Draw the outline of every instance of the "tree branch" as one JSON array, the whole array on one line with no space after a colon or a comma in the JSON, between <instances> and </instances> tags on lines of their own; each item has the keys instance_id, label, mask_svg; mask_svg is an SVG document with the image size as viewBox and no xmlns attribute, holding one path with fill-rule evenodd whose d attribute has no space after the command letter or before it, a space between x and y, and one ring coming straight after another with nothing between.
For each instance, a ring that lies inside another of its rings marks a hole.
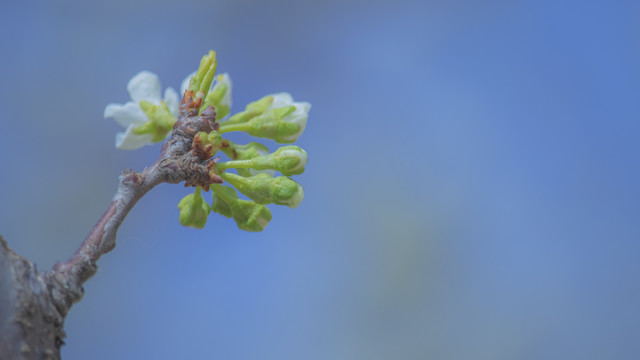
<instances>
[{"instance_id":1,"label":"tree branch","mask_svg":"<svg viewBox=\"0 0 640 360\"><path fill-rule=\"evenodd\" d=\"M196 156L197 151L192 151L194 135L202 131L209 133L216 127L215 112L210 111L195 117L193 112L183 111L172 132L171 137L162 147L161 154L156 162L141 173L137 173L130 169L124 170L120 177L116 193L110 205L72 257L65 262L56 264L50 272L39 272L34 264L13 252L0 236L0 357L15 359L60 359L59 349L65 336L63 329L64 320L72 305L80 300L84 293L83 284L96 273L98 259L115 248L118 229L130 211L141 198L158 184L186 182L185 186L202 186L206 188L212 183L222 182L217 176L209 174L213 161Z\"/></svg>"}]
</instances>

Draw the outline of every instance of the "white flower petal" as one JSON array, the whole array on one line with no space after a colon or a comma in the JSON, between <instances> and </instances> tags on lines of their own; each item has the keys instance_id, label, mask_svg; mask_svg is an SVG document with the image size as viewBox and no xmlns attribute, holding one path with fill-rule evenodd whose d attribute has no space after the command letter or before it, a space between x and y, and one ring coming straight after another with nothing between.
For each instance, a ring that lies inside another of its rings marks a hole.
<instances>
[{"instance_id":1,"label":"white flower petal","mask_svg":"<svg viewBox=\"0 0 640 360\"><path fill-rule=\"evenodd\" d=\"M274 94L271 95L274 99L271 105L270 105L269 109L274 109L283 107L293 105L293 99L292 97L289 93L283 92Z\"/></svg>"},{"instance_id":2,"label":"white flower petal","mask_svg":"<svg viewBox=\"0 0 640 360\"><path fill-rule=\"evenodd\" d=\"M161 100L161 85L157 75L148 71L142 71L132 78L126 86L132 100L137 103L142 100L148 101L154 104L158 104Z\"/></svg>"},{"instance_id":3,"label":"white flower petal","mask_svg":"<svg viewBox=\"0 0 640 360\"><path fill-rule=\"evenodd\" d=\"M132 124L124 131L126 132L117 133L115 139L115 145L117 149L124 150L132 150L137 149L147 144L151 143L152 135L148 134L138 135L134 134L133 131L137 126Z\"/></svg>"},{"instance_id":4,"label":"white flower petal","mask_svg":"<svg viewBox=\"0 0 640 360\"><path fill-rule=\"evenodd\" d=\"M180 99L179 101L178 95L175 90L171 87L168 87L165 91L164 96L164 100L166 104L167 104L172 115L176 117L178 116L178 110Z\"/></svg>"},{"instance_id":5,"label":"white flower petal","mask_svg":"<svg viewBox=\"0 0 640 360\"><path fill-rule=\"evenodd\" d=\"M184 94L188 87L191 79L196 73L196 71L195 71L191 73L182 81L180 88L180 96L184 96Z\"/></svg>"},{"instance_id":6,"label":"white flower petal","mask_svg":"<svg viewBox=\"0 0 640 360\"><path fill-rule=\"evenodd\" d=\"M296 106L296 111L295 109L294 113L304 113L306 117L307 115L308 117L308 112L310 111L311 105L309 102L296 102L292 104L295 106Z\"/></svg>"},{"instance_id":7,"label":"white flower petal","mask_svg":"<svg viewBox=\"0 0 640 360\"><path fill-rule=\"evenodd\" d=\"M302 201L304 197L304 190L302 186L298 186L298 190L297 191L289 200L287 204L288 207L293 209L297 207Z\"/></svg>"},{"instance_id":8,"label":"white flower petal","mask_svg":"<svg viewBox=\"0 0 640 360\"><path fill-rule=\"evenodd\" d=\"M296 102L291 105L295 106L295 110L283 118L283 121L296 123L300 125L300 129L297 133L283 139L290 142L296 141L299 136L305 131L306 125L311 104L307 102Z\"/></svg>"},{"instance_id":9,"label":"white flower petal","mask_svg":"<svg viewBox=\"0 0 640 360\"><path fill-rule=\"evenodd\" d=\"M128 102L124 105L118 104L109 104L105 107L104 114L104 118L112 118L119 124L124 127L127 127L132 124L139 125L144 123L148 121L148 119L137 103L132 102Z\"/></svg>"}]
</instances>

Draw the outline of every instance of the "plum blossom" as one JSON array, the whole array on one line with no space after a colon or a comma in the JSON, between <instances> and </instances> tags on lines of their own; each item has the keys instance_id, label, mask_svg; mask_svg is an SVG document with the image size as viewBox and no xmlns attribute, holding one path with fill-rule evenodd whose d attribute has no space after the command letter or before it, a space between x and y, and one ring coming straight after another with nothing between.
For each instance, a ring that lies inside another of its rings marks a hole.
<instances>
[{"instance_id":1,"label":"plum blossom","mask_svg":"<svg viewBox=\"0 0 640 360\"><path fill-rule=\"evenodd\" d=\"M112 118L126 130L116 134L115 141L116 148L124 150L133 150L148 144L152 143L153 134L138 134L134 133L135 128L151 121L140 106L140 101L146 101L154 105L166 104L171 114L177 119L179 100L178 95L174 89L169 86L164 93L164 97L161 97L161 85L157 75L148 71L143 71L135 75L128 83L126 87L132 100L124 104L117 104L113 103L106 106L104 112L104 118Z\"/></svg>"}]
</instances>

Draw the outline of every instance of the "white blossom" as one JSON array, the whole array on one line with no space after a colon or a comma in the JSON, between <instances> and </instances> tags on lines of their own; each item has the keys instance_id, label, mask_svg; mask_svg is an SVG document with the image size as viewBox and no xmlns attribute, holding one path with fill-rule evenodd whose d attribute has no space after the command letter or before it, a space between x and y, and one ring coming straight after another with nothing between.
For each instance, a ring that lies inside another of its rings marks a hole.
<instances>
[{"instance_id":1,"label":"white blossom","mask_svg":"<svg viewBox=\"0 0 640 360\"><path fill-rule=\"evenodd\" d=\"M151 143L152 135L148 134L138 135L133 132L136 127L148 122L149 120L145 113L141 109L139 103L144 100L149 102L155 105L159 105L161 101L165 102L173 116L177 118L179 101L178 95L174 89L169 86L164 93L164 97L161 97L161 86L157 75L147 71L142 71L133 77L128 83L127 88L132 101L122 104L117 104L113 103L106 106L104 112L104 118L112 118L119 124L125 128L125 131L116 134L115 142L116 148L124 150L131 150L136 149Z\"/></svg>"}]
</instances>

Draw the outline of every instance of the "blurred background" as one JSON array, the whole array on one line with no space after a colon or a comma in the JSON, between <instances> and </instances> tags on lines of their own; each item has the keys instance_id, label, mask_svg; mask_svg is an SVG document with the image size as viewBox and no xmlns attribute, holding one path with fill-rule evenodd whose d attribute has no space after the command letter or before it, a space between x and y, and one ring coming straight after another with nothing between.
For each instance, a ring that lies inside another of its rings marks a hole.
<instances>
[{"instance_id":1,"label":"blurred background","mask_svg":"<svg viewBox=\"0 0 640 360\"><path fill-rule=\"evenodd\" d=\"M100 260L98 274L86 284L86 297L72 309L65 324L68 336L61 354L66 359L637 359L640 355L640 190L639 146L640 122L640 1L336 1L207 1L117 0L105 1L4 1L0 4L0 202L0 232L14 249L46 270L70 256L108 206L123 168L143 169L157 158L159 145L129 152L114 149L114 135L122 128L102 116L105 104L127 102L126 82L142 69L158 73L164 87L177 87L210 48L218 52L219 72L229 72L234 82L234 111L266 94L285 90L313 104L306 132L297 143L311 155L305 174L295 178L305 186L305 200L297 210L272 206L273 220L263 233L240 232L232 220L212 215L204 231L179 226L177 202L191 190L175 185L160 185L141 201L120 228L117 248Z\"/></svg>"}]
</instances>

